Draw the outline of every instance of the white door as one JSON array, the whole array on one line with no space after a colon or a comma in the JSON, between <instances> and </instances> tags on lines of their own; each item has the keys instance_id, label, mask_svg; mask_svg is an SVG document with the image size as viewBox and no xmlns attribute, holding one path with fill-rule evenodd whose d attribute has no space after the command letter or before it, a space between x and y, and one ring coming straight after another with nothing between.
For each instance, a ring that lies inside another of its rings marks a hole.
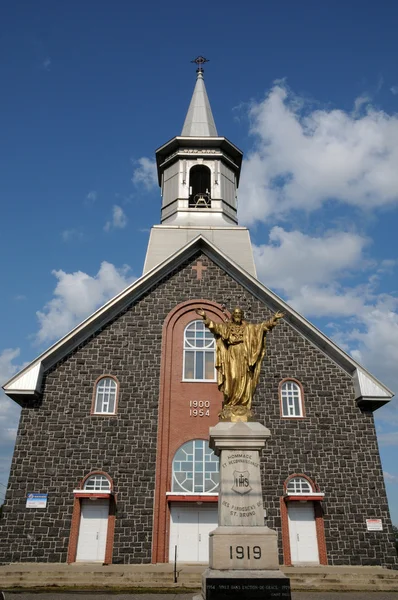
<instances>
[{"instance_id":1,"label":"white door","mask_svg":"<svg viewBox=\"0 0 398 600\"><path fill-rule=\"evenodd\" d=\"M291 556L292 564L319 564L319 556L314 511L314 507L312 502L297 502L291 501L288 506L289 528L289 533Z\"/></svg>"},{"instance_id":2,"label":"white door","mask_svg":"<svg viewBox=\"0 0 398 600\"><path fill-rule=\"evenodd\" d=\"M109 509L109 500L105 499L98 499L94 501L87 499L83 499L82 502L79 535L77 549L76 561L95 561L104 562L105 555Z\"/></svg>"},{"instance_id":3,"label":"white door","mask_svg":"<svg viewBox=\"0 0 398 600\"><path fill-rule=\"evenodd\" d=\"M177 503L171 505L170 535L169 554L169 561L174 563L175 551L177 545L177 558L178 562L200 562L207 563L209 559L209 533L217 527L218 523L218 509L217 504L212 503L200 505L193 503Z\"/></svg>"}]
</instances>

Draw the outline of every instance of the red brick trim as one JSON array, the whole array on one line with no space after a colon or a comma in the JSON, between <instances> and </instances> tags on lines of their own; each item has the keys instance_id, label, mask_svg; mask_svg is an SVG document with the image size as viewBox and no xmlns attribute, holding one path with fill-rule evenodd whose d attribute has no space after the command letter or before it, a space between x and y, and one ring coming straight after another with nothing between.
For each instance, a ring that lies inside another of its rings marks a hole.
<instances>
[{"instance_id":1,"label":"red brick trim","mask_svg":"<svg viewBox=\"0 0 398 600\"><path fill-rule=\"evenodd\" d=\"M278 387L278 394L280 405L280 414L282 419L299 420L303 420L306 416L305 410L304 395L304 389L302 383L298 380L292 377L288 377L281 380ZM291 381L298 385L300 389L301 400L301 404L302 416L287 416L283 415L282 396L281 392L283 383Z\"/></svg>"},{"instance_id":2,"label":"red brick trim","mask_svg":"<svg viewBox=\"0 0 398 600\"><path fill-rule=\"evenodd\" d=\"M215 410L210 421L197 422L197 432L194 436L188 429L181 416L181 422L177 423L170 418L176 399L176 394L186 394L184 386L189 386L189 395L193 398L205 388L207 397L216 398L221 410L222 394L218 390L216 382L207 382L205 387L201 382L182 382L183 338L183 330L190 321L199 318L195 312L195 308L203 308L213 318L218 322L224 322L228 317L220 305L204 299L197 299L184 302L175 307L167 316L163 324L159 403L157 451L153 528L152 563L167 563L170 514L166 493L171 490L171 464L175 451L184 443L192 439L208 439L208 427L217 423L217 415Z\"/></svg>"},{"instance_id":3,"label":"red brick trim","mask_svg":"<svg viewBox=\"0 0 398 600\"><path fill-rule=\"evenodd\" d=\"M280 500L281 527L283 555L284 565L291 566L291 560L290 541L289 536L288 513L287 505L285 502L283 497L281 497Z\"/></svg>"},{"instance_id":4,"label":"red brick trim","mask_svg":"<svg viewBox=\"0 0 398 600\"><path fill-rule=\"evenodd\" d=\"M106 477L110 483L110 491L113 492L113 481L111 477L105 472L100 470L96 470L91 472L82 479L80 483L80 489L84 489L84 485L87 480L91 477L95 475L102 475ZM105 493L103 492L98 492L98 494ZM94 494L97 492L93 492Z\"/></svg>"},{"instance_id":5,"label":"red brick trim","mask_svg":"<svg viewBox=\"0 0 398 600\"><path fill-rule=\"evenodd\" d=\"M314 516L315 520L319 562L320 565L328 565L323 513L322 506L320 501L313 501ZM287 502L288 498L284 497L280 497L282 539L284 565L292 567L289 530L288 511Z\"/></svg>"},{"instance_id":6,"label":"red brick trim","mask_svg":"<svg viewBox=\"0 0 398 600\"><path fill-rule=\"evenodd\" d=\"M320 502L314 502L314 508L316 527L319 555L320 565L328 565L326 543L324 523L323 512L322 506Z\"/></svg>"},{"instance_id":7,"label":"red brick trim","mask_svg":"<svg viewBox=\"0 0 398 600\"><path fill-rule=\"evenodd\" d=\"M83 489L85 481L90 477L97 474L103 475L109 480L111 487L111 493L96 492L94 491L89 494L75 492L68 549L67 560L68 564L76 562L77 547L79 534L81 514L81 501L86 498L109 498L109 508L108 519L107 538L106 542L104 564L111 564L112 560L115 528L116 502L116 498L113 492L113 480L108 474L102 471L93 471L83 478L80 483L79 489Z\"/></svg>"},{"instance_id":8,"label":"red brick trim","mask_svg":"<svg viewBox=\"0 0 398 600\"><path fill-rule=\"evenodd\" d=\"M106 545L105 549L105 553L104 564L112 564L113 553L114 539L115 528L116 512L116 500L115 496L111 496L109 503L109 507L108 524Z\"/></svg>"},{"instance_id":9,"label":"red brick trim","mask_svg":"<svg viewBox=\"0 0 398 600\"><path fill-rule=\"evenodd\" d=\"M207 496L195 495L169 494L167 497L167 502L196 502L205 503L210 502L214 503L214 502L218 503L218 496L216 495Z\"/></svg>"},{"instance_id":10,"label":"red brick trim","mask_svg":"<svg viewBox=\"0 0 398 600\"><path fill-rule=\"evenodd\" d=\"M325 498L322 494L310 496L310 495L290 495L286 496L285 497L285 502L298 501L313 501L311 502L317 501L321 501Z\"/></svg>"},{"instance_id":11,"label":"red brick trim","mask_svg":"<svg viewBox=\"0 0 398 600\"><path fill-rule=\"evenodd\" d=\"M69 564L75 562L76 558L78 538L80 524L81 510L81 503L80 499L75 497L74 500L72 517L67 558L67 563Z\"/></svg>"},{"instance_id":12,"label":"red brick trim","mask_svg":"<svg viewBox=\"0 0 398 600\"><path fill-rule=\"evenodd\" d=\"M114 375L108 374L103 374L97 378L94 384L92 397L92 401L90 415L97 417L105 417L114 416L117 414L118 404L120 389L120 384L118 380ZM96 413L95 410L96 393L97 389L97 385L100 380L105 378L109 378L115 381L116 386L115 409L113 413Z\"/></svg>"},{"instance_id":13,"label":"red brick trim","mask_svg":"<svg viewBox=\"0 0 398 600\"><path fill-rule=\"evenodd\" d=\"M314 483L310 477L302 473L295 473L291 475L289 475L289 476L285 481L283 485L283 490L285 495L287 491L287 485L289 481L290 480L296 477L298 477L306 479L310 485L312 490L312 492L320 492L319 486L315 483Z\"/></svg>"},{"instance_id":14,"label":"red brick trim","mask_svg":"<svg viewBox=\"0 0 398 600\"><path fill-rule=\"evenodd\" d=\"M106 499L111 497L110 493L106 493L96 492L86 493L82 491L81 493L77 492L74 493L74 496L78 498L93 498Z\"/></svg>"}]
</instances>

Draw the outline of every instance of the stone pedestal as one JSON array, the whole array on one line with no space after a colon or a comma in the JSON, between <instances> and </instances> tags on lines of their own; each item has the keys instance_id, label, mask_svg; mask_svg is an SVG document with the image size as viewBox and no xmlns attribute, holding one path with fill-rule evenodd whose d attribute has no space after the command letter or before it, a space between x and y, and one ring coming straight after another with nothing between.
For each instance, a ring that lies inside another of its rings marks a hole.
<instances>
[{"instance_id":1,"label":"stone pedestal","mask_svg":"<svg viewBox=\"0 0 398 600\"><path fill-rule=\"evenodd\" d=\"M220 458L220 483L218 517L219 525L209 536L209 567L202 576L202 597L206 600L259 600L278 599L291 600L290 581L279 569L277 546L277 533L264 525L264 514L260 470L260 453L270 435L269 430L258 422L221 422L210 429L210 446Z\"/></svg>"}]
</instances>

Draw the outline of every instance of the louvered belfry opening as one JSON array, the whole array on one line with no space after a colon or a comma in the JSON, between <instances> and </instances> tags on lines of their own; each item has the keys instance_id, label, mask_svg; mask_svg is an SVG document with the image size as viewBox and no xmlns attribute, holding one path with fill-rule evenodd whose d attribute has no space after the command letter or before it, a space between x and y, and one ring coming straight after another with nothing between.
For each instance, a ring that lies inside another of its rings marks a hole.
<instances>
[{"instance_id":1,"label":"louvered belfry opening","mask_svg":"<svg viewBox=\"0 0 398 600\"><path fill-rule=\"evenodd\" d=\"M190 194L189 197L189 208L211 208L211 196L210 192L211 188L211 173L209 168L203 165L198 165L190 168L189 189Z\"/></svg>"}]
</instances>

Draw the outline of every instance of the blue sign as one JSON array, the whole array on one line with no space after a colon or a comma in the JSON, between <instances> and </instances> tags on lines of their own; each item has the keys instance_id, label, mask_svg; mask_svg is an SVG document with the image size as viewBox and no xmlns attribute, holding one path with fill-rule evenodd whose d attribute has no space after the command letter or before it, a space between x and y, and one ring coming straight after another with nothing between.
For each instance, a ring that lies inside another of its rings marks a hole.
<instances>
[{"instance_id":1,"label":"blue sign","mask_svg":"<svg viewBox=\"0 0 398 600\"><path fill-rule=\"evenodd\" d=\"M26 508L46 508L47 504L47 502L48 494L40 493L28 493L27 496L26 504Z\"/></svg>"}]
</instances>

